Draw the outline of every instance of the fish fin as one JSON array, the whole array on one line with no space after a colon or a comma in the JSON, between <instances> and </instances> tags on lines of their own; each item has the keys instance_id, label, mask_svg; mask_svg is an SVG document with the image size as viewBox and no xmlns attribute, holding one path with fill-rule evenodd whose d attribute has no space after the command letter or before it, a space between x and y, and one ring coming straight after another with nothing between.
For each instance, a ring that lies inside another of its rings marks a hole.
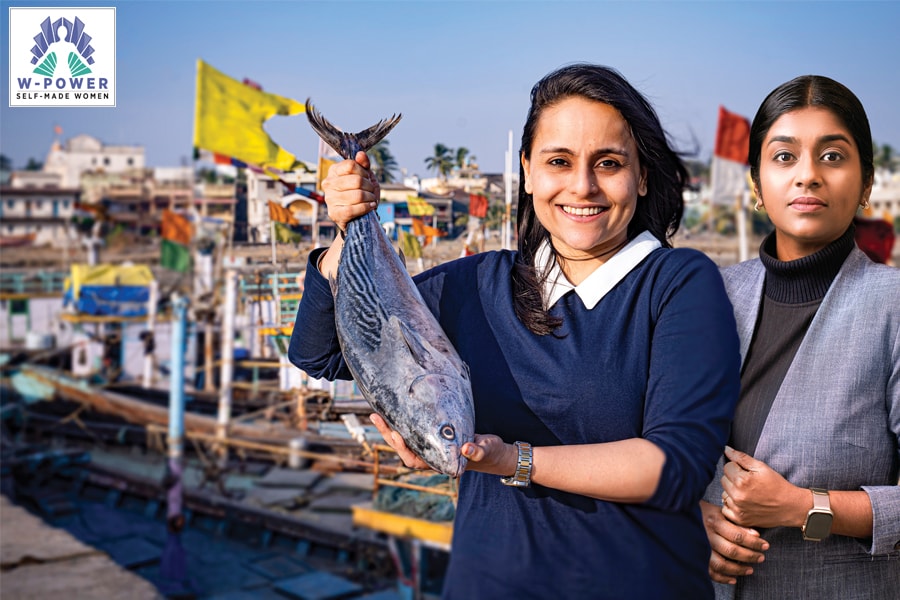
<instances>
[{"instance_id":1,"label":"fish fin","mask_svg":"<svg viewBox=\"0 0 900 600\"><path fill-rule=\"evenodd\" d=\"M305 106L307 118L311 126L318 135L333 149L345 158L350 158L342 148L341 141L344 132L335 126L322 116L316 108L311 103L311 99L307 99Z\"/></svg>"},{"instance_id":2,"label":"fish fin","mask_svg":"<svg viewBox=\"0 0 900 600\"><path fill-rule=\"evenodd\" d=\"M383 139L401 120L403 114L394 114L391 118L381 120L373 126L355 134L348 134L328 121L311 103L311 99L307 99L305 106L307 118L312 128L328 145L346 159L352 159L358 150L367 151Z\"/></svg>"},{"instance_id":3,"label":"fish fin","mask_svg":"<svg viewBox=\"0 0 900 600\"><path fill-rule=\"evenodd\" d=\"M395 114L388 119L384 119L372 126L362 131L355 134L359 144L365 152L367 151L378 143L398 124L402 117L402 114Z\"/></svg>"},{"instance_id":4,"label":"fish fin","mask_svg":"<svg viewBox=\"0 0 900 600\"><path fill-rule=\"evenodd\" d=\"M432 352L422 342L419 336L414 332L404 323L392 315L388 320L396 329L400 337L407 346L414 361L424 369L428 369Z\"/></svg>"},{"instance_id":5,"label":"fish fin","mask_svg":"<svg viewBox=\"0 0 900 600\"><path fill-rule=\"evenodd\" d=\"M403 249L398 249L398 254L402 264L403 264L404 268L407 268L407 264L405 255L402 250Z\"/></svg>"}]
</instances>

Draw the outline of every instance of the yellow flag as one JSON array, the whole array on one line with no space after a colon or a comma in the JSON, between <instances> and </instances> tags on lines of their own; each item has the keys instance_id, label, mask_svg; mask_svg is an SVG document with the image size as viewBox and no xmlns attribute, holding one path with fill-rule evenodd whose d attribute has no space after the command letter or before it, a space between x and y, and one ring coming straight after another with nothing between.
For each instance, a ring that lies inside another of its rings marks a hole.
<instances>
[{"instance_id":1,"label":"yellow flag","mask_svg":"<svg viewBox=\"0 0 900 600\"><path fill-rule=\"evenodd\" d=\"M299 225L299 223L291 211L277 203L270 200L268 202L270 219L275 222L292 225Z\"/></svg>"},{"instance_id":2,"label":"yellow flag","mask_svg":"<svg viewBox=\"0 0 900 600\"><path fill-rule=\"evenodd\" d=\"M249 164L289 171L306 166L293 155L277 145L263 128L263 123L276 114L290 116L305 112L304 104L245 85L225 75L202 61L198 61L194 132L194 146L202 149L232 157Z\"/></svg>"},{"instance_id":3,"label":"yellow flag","mask_svg":"<svg viewBox=\"0 0 900 600\"><path fill-rule=\"evenodd\" d=\"M422 258L422 248L417 238L413 235L403 230L400 230L400 247L404 256L409 259L417 259Z\"/></svg>"},{"instance_id":4,"label":"yellow flag","mask_svg":"<svg viewBox=\"0 0 900 600\"><path fill-rule=\"evenodd\" d=\"M316 190L320 192L322 191L321 183L326 177L331 166L342 160L342 157L320 138L319 142Z\"/></svg>"},{"instance_id":5,"label":"yellow flag","mask_svg":"<svg viewBox=\"0 0 900 600\"><path fill-rule=\"evenodd\" d=\"M415 196L408 196L407 203L409 214L413 216L426 216L433 215L435 211L435 207L423 199Z\"/></svg>"}]
</instances>

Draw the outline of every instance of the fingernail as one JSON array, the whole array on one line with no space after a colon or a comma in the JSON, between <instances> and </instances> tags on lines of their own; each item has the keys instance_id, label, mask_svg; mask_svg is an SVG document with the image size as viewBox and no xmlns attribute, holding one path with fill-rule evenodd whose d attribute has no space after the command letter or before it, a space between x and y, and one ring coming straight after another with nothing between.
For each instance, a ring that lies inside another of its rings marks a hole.
<instances>
[{"instance_id":1,"label":"fingernail","mask_svg":"<svg viewBox=\"0 0 900 600\"><path fill-rule=\"evenodd\" d=\"M730 446L726 445L725 447L725 451L728 452L733 452L734 450Z\"/></svg>"},{"instance_id":2,"label":"fingernail","mask_svg":"<svg viewBox=\"0 0 900 600\"><path fill-rule=\"evenodd\" d=\"M473 453L473 448L469 446L464 446L462 450L462 454L467 457L470 457Z\"/></svg>"}]
</instances>

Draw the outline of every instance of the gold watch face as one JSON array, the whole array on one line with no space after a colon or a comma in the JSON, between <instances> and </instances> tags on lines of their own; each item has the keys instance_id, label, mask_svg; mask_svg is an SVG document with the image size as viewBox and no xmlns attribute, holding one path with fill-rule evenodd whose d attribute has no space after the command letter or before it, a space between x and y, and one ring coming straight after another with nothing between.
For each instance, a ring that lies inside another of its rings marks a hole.
<instances>
[{"instance_id":1,"label":"gold watch face","mask_svg":"<svg viewBox=\"0 0 900 600\"><path fill-rule=\"evenodd\" d=\"M820 540L826 538L830 533L833 519L833 515L827 512L811 511L808 515L803 534L806 539L813 540Z\"/></svg>"}]
</instances>

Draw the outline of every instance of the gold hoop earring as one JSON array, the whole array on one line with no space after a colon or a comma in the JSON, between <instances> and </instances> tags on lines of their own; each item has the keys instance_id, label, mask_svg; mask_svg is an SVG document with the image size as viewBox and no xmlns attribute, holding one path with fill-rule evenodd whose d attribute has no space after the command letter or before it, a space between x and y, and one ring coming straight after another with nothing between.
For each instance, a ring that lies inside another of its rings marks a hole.
<instances>
[{"instance_id":1,"label":"gold hoop earring","mask_svg":"<svg viewBox=\"0 0 900 600\"><path fill-rule=\"evenodd\" d=\"M866 210L870 208L870 203L868 199L866 199L862 205L861 205L864 210Z\"/></svg>"},{"instance_id":2,"label":"gold hoop earring","mask_svg":"<svg viewBox=\"0 0 900 600\"><path fill-rule=\"evenodd\" d=\"M760 201L761 200L757 199L754 206L754 210L758 213L763 206Z\"/></svg>"}]
</instances>

